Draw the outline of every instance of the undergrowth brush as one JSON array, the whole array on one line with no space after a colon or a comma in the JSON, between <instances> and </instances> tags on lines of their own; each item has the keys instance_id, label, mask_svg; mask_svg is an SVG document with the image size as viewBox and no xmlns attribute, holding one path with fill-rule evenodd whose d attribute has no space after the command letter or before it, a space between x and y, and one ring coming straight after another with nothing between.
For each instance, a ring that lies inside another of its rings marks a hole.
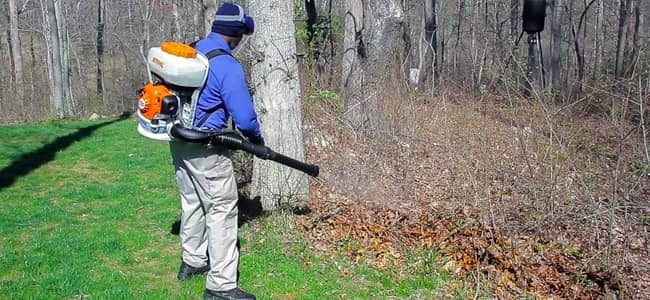
<instances>
[{"instance_id":1,"label":"undergrowth brush","mask_svg":"<svg viewBox=\"0 0 650 300\"><path fill-rule=\"evenodd\" d=\"M548 296L591 298L614 294L625 297L650 297L650 285L645 275L650 271L648 255L649 170L644 127L630 120L581 113L579 106L495 95L474 95L450 86L443 86L433 94L404 89L397 84L390 86L382 99L384 126L371 132L359 132L347 124L339 109L332 109L331 101L310 102L306 122L309 159L322 165L322 177L316 181L311 204L316 213L301 220L309 239L327 252L333 241L350 238L356 245L345 249L353 259L368 258L379 267L404 263L404 248L440 253L440 263L456 274L464 274L472 291L488 290L499 297ZM450 257L453 263L445 262L445 257Z\"/></svg>"}]
</instances>

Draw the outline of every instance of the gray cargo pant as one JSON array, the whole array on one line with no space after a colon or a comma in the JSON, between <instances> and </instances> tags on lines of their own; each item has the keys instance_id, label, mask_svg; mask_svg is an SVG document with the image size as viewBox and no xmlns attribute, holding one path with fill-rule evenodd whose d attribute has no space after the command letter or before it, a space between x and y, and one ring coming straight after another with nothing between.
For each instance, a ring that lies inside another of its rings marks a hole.
<instances>
[{"instance_id":1,"label":"gray cargo pant","mask_svg":"<svg viewBox=\"0 0 650 300\"><path fill-rule=\"evenodd\" d=\"M181 197L182 211L180 233L183 252L182 257L183 261L193 267L201 267L208 264L206 250L209 255L210 270L207 275L206 289L220 291L229 290L237 287L237 278L239 255L237 244L238 233L237 208L238 193L232 163L229 157L229 151L222 148L208 149L205 145L173 141L169 144L175 168L176 177Z\"/></svg>"}]
</instances>

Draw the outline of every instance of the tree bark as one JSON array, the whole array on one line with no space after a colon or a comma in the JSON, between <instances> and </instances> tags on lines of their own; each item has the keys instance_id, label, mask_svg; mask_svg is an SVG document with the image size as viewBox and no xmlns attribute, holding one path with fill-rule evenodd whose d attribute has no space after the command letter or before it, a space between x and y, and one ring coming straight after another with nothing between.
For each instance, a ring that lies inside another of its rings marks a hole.
<instances>
[{"instance_id":1,"label":"tree bark","mask_svg":"<svg viewBox=\"0 0 650 300\"><path fill-rule=\"evenodd\" d=\"M592 79L597 82L601 75L601 71L603 52L604 35L603 26L604 7L603 0L598 0L597 15L596 13L597 18L595 24L595 36L594 59L593 74Z\"/></svg>"},{"instance_id":2,"label":"tree bark","mask_svg":"<svg viewBox=\"0 0 650 300\"><path fill-rule=\"evenodd\" d=\"M179 9L177 4L173 1L172 2L172 13L174 26L173 29L174 29L172 35L173 39L177 41L182 41L183 39L183 32L182 32L179 14Z\"/></svg>"},{"instance_id":3,"label":"tree bark","mask_svg":"<svg viewBox=\"0 0 650 300\"><path fill-rule=\"evenodd\" d=\"M207 35L210 31L211 33L212 24L215 14L216 14L217 2L216 0L202 0L203 6L203 18L204 34L206 34Z\"/></svg>"},{"instance_id":4,"label":"tree bark","mask_svg":"<svg viewBox=\"0 0 650 300\"><path fill-rule=\"evenodd\" d=\"M59 33L60 43L59 42L61 59L62 85L65 117L72 117L75 113L75 105L72 91L70 59L70 38L64 9L64 0L55 0L55 8L57 29Z\"/></svg>"},{"instance_id":5,"label":"tree bark","mask_svg":"<svg viewBox=\"0 0 650 300\"><path fill-rule=\"evenodd\" d=\"M16 99L20 107L22 107L24 103L23 94L23 68L22 49L20 41L20 37L18 27L18 15L15 0L8 0L9 37L11 58L12 74L12 79L13 79L16 91Z\"/></svg>"},{"instance_id":6,"label":"tree bark","mask_svg":"<svg viewBox=\"0 0 650 300\"><path fill-rule=\"evenodd\" d=\"M105 109L110 108L110 103L107 102L107 97L104 96L104 76L103 72L104 58L104 49L105 13L104 0L98 0L97 20L96 41L97 69L96 87L97 91L97 96L102 100Z\"/></svg>"},{"instance_id":7,"label":"tree bark","mask_svg":"<svg viewBox=\"0 0 650 300\"><path fill-rule=\"evenodd\" d=\"M641 47L640 42L640 31L643 26L643 15L641 11L641 4L639 0L637 0L634 9L634 25L632 39L632 48L629 59L628 58L629 64L627 68L627 74L633 74L635 67L639 60L640 56Z\"/></svg>"},{"instance_id":8,"label":"tree bark","mask_svg":"<svg viewBox=\"0 0 650 300\"><path fill-rule=\"evenodd\" d=\"M45 1L44 16L45 21L44 24L44 30L47 39L49 76L50 94L52 111L52 115L54 118L61 119L65 117L64 102L65 104L65 96L63 84L63 63L61 57L61 39L59 33L57 21L57 2L54 0L40 0Z\"/></svg>"},{"instance_id":9,"label":"tree bark","mask_svg":"<svg viewBox=\"0 0 650 300\"><path fill-rule=\"evenodd\" d=\"M344 50L342 69L343 84L342 89L345 100L346 110L345 118L353 128L370 133L381 129L383 122L383 113L381 109L381 96L384 89L387 77L392 71L392 65L396 59L401 60L401 54L404 48L404 43L402 39L403 12L399 2L394 0L378 1L351 0L348 3L345 21Z\"/></svg>"},{"instance_id":10,"label":"tree bark","mask_svg":"<svg viewBox=\"0 0 650 300\"><path fill-rule=\"evenodd\" d=\"M623 77L624 73L625 61L625 52L624 54L626 39L627 41L627 28L628 8L631 4L631 0L620 0L619 13L619 18L617 40L616 49L615 72L615 76L619 77Z\"/></svg>"},{"instance_id":11,"label":"tree bark","mask_svg":"<svg viewBox=\"0 0 650 300\"><path fill-rule=\"evenodd\" d=\"M153 16L153 4L150 0L144 3L144 9L142 12L142 27L143 25L142 45L143 49L149 49L151 40L151 20Z\"/></svg>"},{"instance_id":12,"label":"tree bark","mask_svg":"<svg viewBox=\"0 0 650 300\"><path fill-rule=\"evenodd\" d=\"M436 11L436 0L425 0L424 21L425 44L424 69L422 80L426 87L433 89L436 76L437 54L437 34Z\"/></svg>"},{"instance_id":13,"label":"tree bark","mask_svg":"<svg viewBox=\"0 0 650 300\"><path fill-rule=\"evenodd\" d=\"M461 42L462 36L461 34L464 23L465 0L458 0L458 16L456 30L456 39L454 49L453 60L452 64L453 66L453 71L455 72L457 71L457 67L459 55L461 51L460 46L461 48Z\"/></svg>"},{"instance_id":14,"label":"tree bark","mask_svg":"<svg viewBox=\"0 0 650 300\"><path fill-rule=\"evenodd\" d=\"M300 86L296 56L295 26L292 21L294 9L294 1L278 0L249 0L250 15L256 18L258 26L251 42L253 50L259 56L256 63L252 65L251 72L252 81L255 88L255 102L263 134L269 147L281 153L299 160L304 160L304 147L303 143ZM295 207L304 205L309 193L307 177L299 172L269 161L255 159L253 171L252 188L252 195L261 197L263 209L271 210L283 207Z\"/></svg>"},{"instance_id":15,"label":"tree bark","mask_svg":"<svg viewBox=\"0 0 650 300\"><path fill-rule=\"evenodd\" d=\"M511 42L514 43L517 39L520 33L519 28L519 26L522 20L521 21L520 4L520 0L511 0L510 3L510 34Z\"/></svg>"}]
</instances>

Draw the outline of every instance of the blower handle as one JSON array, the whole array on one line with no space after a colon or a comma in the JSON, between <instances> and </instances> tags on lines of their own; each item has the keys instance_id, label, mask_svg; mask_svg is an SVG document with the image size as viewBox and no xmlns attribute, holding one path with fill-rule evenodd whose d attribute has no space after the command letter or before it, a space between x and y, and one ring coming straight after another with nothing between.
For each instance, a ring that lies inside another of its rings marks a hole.
<instances>
[{"instance_id":1,"label":"blower handle","mask_svg":"<svg viewBox=\"0 0 650 300\"><path fill-rule=\"evenodd\" d=\"M241 150L253 154L263 160L271 160L303 172L313 177L319 176L319 166L302 162L276 152L266 146L252 143L248 141L238 134L232 131L225 131L217 133L211 133L188 129L176 124L169 131L171 136L188 142L212 144L217 144L233 150Z\"/></svg>"}]
</instances>

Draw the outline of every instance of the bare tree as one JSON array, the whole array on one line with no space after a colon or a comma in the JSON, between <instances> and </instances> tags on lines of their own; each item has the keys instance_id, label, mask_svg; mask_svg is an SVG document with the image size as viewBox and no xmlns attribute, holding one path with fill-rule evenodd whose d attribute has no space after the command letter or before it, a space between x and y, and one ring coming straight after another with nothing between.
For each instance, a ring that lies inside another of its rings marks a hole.
<instances>
[{"instance_id":1,"label":"bare tree","mask_svg":"<svg viewBox=\"0 0 650 300\"><path fill-rule=\"evenodd\" d=\"M203 18L204 34L208 34L211 31L212 25L213 20L216 13L217 1L215 0L202 0L203 8Z\"/></svg>"},{"instance_id":2,"label":"bare tree","mask_svg":"<svg viewBox=\"0 0 650 300\"><path fill-rule=\"evenodd\" d=\"M57 19L58 1L52 0L44 0L45 7L43 15L46 20L47 21L43 23L47 40L48 51L48 69L50 77L50 96L52 107L52 116L60 119L65 117L65 88L63 85L63 61L61 58L61 37L59 34Z\"/></svg>"},{"instance_id":3,"label":"bare tree","mask_svg":"<svg viewBox=\"0 0 650 300\"><path fill-rule=\"evenodd\" d=\"M157 0L153 1L119 0L105 1L55 0L57 20L49 20L46 13L48 0L4 0L0 7L2 35L3 73L0 95L6 100L2 109L26 111L24 115L5 113L9 117L35 119L50 112L40 110L49 104L40 102L56 94L50 92L55 75L51 72L53 60L52 33L47 22L56 21L59 40L60 76L64 89L66 114L95 112L104 108L109 114L132 108L132 91L145 75L139 51L140 46L148 47L170 38L190 42L210 31L216 8L222 0ZM509 75L499 74L500 64L510 51L506 38L514 40L522 29L520 15L524 6L521 0L442 1L426 0L391 0L381 1L359 0L301 0L292 2L306 5L308 23L314 31L309 37L314 38L323 28L328 44L314 50L328 49L328 56L320 59L318 74L329 74L326 83L338 86L350 110L346 117L360 127L377 127L382 118L379 100L384 88L382 77L389 73L402 75L399 68L386 72L398 58L403 65L420 69L420 82L425 83L440 74L465 86L480 86L479 81L494 89L496 82L506 83ZM613 92L624 93L628 77L647 74L647 33L650 28L643 18L649 13L650 5L644 0L593 0L577 1L545 0L549 5L549 27L538 44L545 50L546 76L556 95L574 95L563 90L572 79L590 86L600 86L607 82L621 83ZM332 61L341 61L339 54L345 48L345 62L340 66ZM396 16L393 7L400 7L402 16ZM348 37L344 37L344 22L348 23ZM358 16L349 8L355 5L359 7ZM398 55L408 50L408 61ZM42 72L38 67L48 65L48 72ZM516 52L511 61L523 59ZM104 95L111 95L110 106ZM23 92L25 97L15 97Z\"/></svg>"},{"instance_id":4,"label":"bare tree","mask_svg":"<svg viewBox=\"0 0 650 300\"><path fill-rule=\"evenodd\" d=\"M61 40L60 46L62 51L60 51L62 64L62 87L64 95L64 107L65 117L75 116L76 110L72 88L72 75L71 73L72 69L70 59L71 61L70 48L71 47L70 40L70 36L68 28L66 8L64 0L56 0L58 9L56 11L57 30L59 31L59 36Z\"/></svg>"},{"instance_id":5,"label":"bare tree","mask_svg":"<svg viewBox=\"0 0 650 300\"><path fill-rule=\"evenodd\" d=\"M141 12L141 16L142 22L144 29L144 33L142 39L142 44L144 49L149 48L151 43L151 24L153 17L153 3L150 1L146 1L143 6L144 6Z\"/></svg>"},{"instance_id":6,"label":"bare tree","mask_svg":"<svg viewBox=\"0 0 650 300\"><path fill-rule=\"evenodd\" d=\"M255 92L256 107L262 127L263 134L269 146L296 159L304 160L304 152L300 92L300 85L296 57L295 25L292 21L294 10L294 2L283 0L249 0L250 13L257 21L256 33L252 37L252 47L257 62L252 65L251 74ZM268 210L286 206L294 207L303 205L308 196L308 182L304 175L278 164L256 159L253 170L252 194L261 197L263 208Z\"/></svg>"},{"instance_id":7,"label":"bare tree","mask_svg":"<svg viewBox=\"0 0 650 300\"><path fill-rule=\"evenodd\" d=\"M456 71L458 59L459 59L462 36L462 34L464 23L464 14L466 3L465 5L465 0L458 0L458 7L457 5L458 13L456 31L456 39L454 49L455 49L453 57L453 70Z\"/></svg>"},{"instance_id":8,"label":"bare tree","mask_svg":"<svg viewBox=\"0 0 650 300\"><path fill-rule=\"evenodd\" d=\"M15 0L8 0L8 5L9 35L10 51L11 55L12 75L16 92L16 97L19 102L19 106L23 106L23 67L22 50L18 28L18 15Z\"/></svg>"},{"instance_id":9,"label":"bare tree","mask_svg":"<svg viewBox=\"0 0 650 300\"><path fill-rule=\"evenodd\" d=\"M518 37L520 33L519 29L520 22L521 24L520 0L510 0L510 36L511 42L514 42Z\"/></svg>"},{"instance_id":10,"label":"bare tree","mask_svg":"<svg viewBox=\"0 0 650 300\"><path fill-rule=\"evenodd\" d=\"M632 0L620 0L619 13L619 18L617 39L616 48L615 76L619 77L623 77L624 73L625 65L625 46L627 39L628 32L627 29L628 9L632 4Z\"/></svg>"},{"instance_id":11,"label":"bare tree","mask_svg":"<svg viewBox=\"0 0 650 300\"><path fill-rule=\"evenodd\" d=\"M174 40L176 40L180 41L183 39L183 35L181 27L178 4L174 1L170 1L172 2L172 8L173 24L174 24L172 36Z\"/></svg>"},{"instance_id":12,"label":"bare tree","mask_svg":"<svg viewBox=\"0 0 650 300\"><path fill-rule=\"evenodd\" d=\"M352 127L369 132L380 129L383 120L381 108L381 97L384 81L390 72L386 72L396 60L400 60L404 47L404 43L402 39L403 12L399 2L392 0L382 1L352 0L347 3L347 10L345 20L344 54L342 67L343 83L342 89L345 99L346 111L346 118Z\"/></svg>"},{"instance_id":13,"label":"bare tree","mask_svg":"<svg viewBox=\"0 0 650 300\"><path fill-rule=\"evenodd\" d=\"M571 22L572 36L574 44L574 48L577 64L578 77L579 85L579 89L582 91L585 74L585 60L584 49L581 49L580 44L580 33L583 28L583 25L590 7L594 4L596 0L591 0L586 6L583 10L579 18L577 29L573 21ZM569 8L570 12L570 15L572 15L573 8Z\"/></svg>"},{"instance_id":14,"label":"bare tree","mask_svg":"<svg viewBox=\"0 0 650 300\"><path fill-rule=\"evenodd\" d=\"M437 35L436 12L436 0L424 0L424 38L425 42L424 69L422 80L427 87L434 88L436 74L437 56Z\"/></svg>"},{"instance_id":15,"label":"bare tree","mask_svg":"<svg viewBox=\"0 0 650 300\"><path fill-rule=\"evenodd\" d=\"M641 43L640 45L641 37L641 29L643 26L643 14L641 8L641 2L638 0L636 0L634 7L634 24L631 43L631 49L628 60L628 66L626 69L626 74L632 74L635 67L639 60L640 53L641 49Z\"/></svg>"},{"instance_id":16,"label":"bare tree","mask_svg":"<svg viewBox=\"0 0 650 300\"><path fill-rule=\"evenodd\" d=\"M105 9L104 0L98 0L97 13L96 55L97 55L97 72L96 85L97 93L98 97L102 99L104 104L105 109L109 107L110 103L107 103L107 97L104 96L104 76L103 72L104 58L104 43L105 21Z\"/></svg>"},{"instance_id":17,"label":"bare tree","mask_svg":"<svg viewBox=\"0 0 650 300\"><path fill-rule=\"evenodd\" d=\"M605 36L603 28L604 16L604 0L597 0L597 6L596 21L594 27L594 32L595 36L594 39L595 47L594 45L593 74L593 79L598 80L601 76L601 70L603 54L604 45L604 38Z\"/></svg>"}]
</instances>

